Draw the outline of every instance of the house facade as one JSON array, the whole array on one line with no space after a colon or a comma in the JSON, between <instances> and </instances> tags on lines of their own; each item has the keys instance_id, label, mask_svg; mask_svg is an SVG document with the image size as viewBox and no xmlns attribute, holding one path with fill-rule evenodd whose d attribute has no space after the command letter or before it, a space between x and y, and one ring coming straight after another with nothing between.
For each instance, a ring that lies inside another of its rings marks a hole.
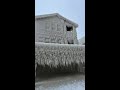
<instances>
[{"instance_id":1,"label":"house facade","mask_svg":"<svg viewBox=\"0 0 120 90\"><path fill-rule=\"evenodd\" d=\"M76 29L78 26L79 25L69 20L57 13L53 13L55 14L50 14L35 16L35 42L53 43L64 44L78 44L77 34Z\"/></svg>"},{"instance_id":2,"label":"house facade","mask_svg":"<svg viewBox=\"0 0 120 90\"><path fill-rule=\"evenodd\" d=\"M85 36L80 39L78 41L80 45L85 45Z\"/></svg>"}]
</instances>

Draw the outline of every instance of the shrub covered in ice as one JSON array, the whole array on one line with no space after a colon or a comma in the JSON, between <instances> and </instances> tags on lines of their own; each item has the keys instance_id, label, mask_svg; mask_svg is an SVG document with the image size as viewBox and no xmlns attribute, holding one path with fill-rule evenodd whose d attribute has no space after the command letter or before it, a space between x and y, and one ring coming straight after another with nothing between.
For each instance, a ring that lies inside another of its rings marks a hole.
<instances>
[{"instance_id":1,"label":"shrub covered in ice","mask_svg":"<svg viewBox=\"0 0 120 90\"><path fill-rule=\"evenodd\" d=\"M71 44L73 45L63 44L59 44L45 43L35 42L35 63L40 65L44 65L42 66L47 65L53 67L57 67L58 65L67 66L73 63L77 63L78 65L86 63L85 62L85 46L83 45Z\"/></svg>"}]
</instances>

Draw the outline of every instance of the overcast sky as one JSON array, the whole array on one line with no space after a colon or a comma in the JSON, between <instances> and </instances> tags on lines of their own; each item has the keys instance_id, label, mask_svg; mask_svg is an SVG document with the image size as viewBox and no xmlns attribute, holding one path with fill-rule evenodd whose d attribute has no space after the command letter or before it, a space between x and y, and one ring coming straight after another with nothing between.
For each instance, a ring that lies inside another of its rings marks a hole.
<instances>
[{"instance_id":1,"label":"overcast sky","mask_svg":"<svg viewBox=\"0 0 120 90\"><path fill-rule=\"evenodd\" d=\"M35 0L35 15L49 14L54 13L58 13L63 16L71 20L79 25L79 27L77 29L77 35L78 39L79 39L84 36L85 36L85 0Z\"/></svg>"}]
</instances>

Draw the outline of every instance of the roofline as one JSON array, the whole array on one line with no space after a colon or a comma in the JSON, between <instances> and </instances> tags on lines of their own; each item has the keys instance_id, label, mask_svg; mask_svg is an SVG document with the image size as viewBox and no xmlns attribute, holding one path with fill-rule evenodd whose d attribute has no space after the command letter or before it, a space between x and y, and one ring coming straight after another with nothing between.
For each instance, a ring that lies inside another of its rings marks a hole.
<instances>
[{"instance_id":1,"label":"roofline","mask_svg":"<svg viewBox=\"0 0 120 90\"><path fill-rule=\"evenodd\" d=\"M39 18L43 18L56 16L60 18L60 19L64 19L63 20L68 22L75 26L75 27L79 27L77 26L79 25L70 20L64 17L57 13L52 13L54 14L50 14L38 15L35 16L35 20Z\"/></svg>"}]
</instances>

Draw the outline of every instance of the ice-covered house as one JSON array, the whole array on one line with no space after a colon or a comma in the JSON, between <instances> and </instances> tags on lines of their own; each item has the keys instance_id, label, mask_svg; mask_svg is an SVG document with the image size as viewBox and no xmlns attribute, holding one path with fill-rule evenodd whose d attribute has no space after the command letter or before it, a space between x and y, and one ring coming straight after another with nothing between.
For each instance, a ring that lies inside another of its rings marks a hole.
<instances>
[{"instance_id":1,"label":"ice-covered house","mask_svg":"<svg viewBox=\"0 0 120 90\"><path fill-rule=\"evenodd\" d=\"M52 13L54 14L48 14L35 16L35 42L39 42L52 43L67 44L78 44L77 35L76 29L78 26L79 25L69 20L57 13Z\"/></svg>"},{"instance_id":2,"label":"ice-covered house","mask_svg":"<svg viewBox=\"0 0 120 90\"><path fill-rule=\"evenodd\" d=\"M80 45L85 45L85 36L80 39L78 41Z\"/></svg>"},{"instance_id":3,"label":"ice-covered house","mask_svg":"<svg viewBox=\"0 0 120 90\"><path fill-rule=\"evenodd\" d=\"M85 68L85 46L83 45L79 45L77 37L76 27L77 29L78 25L78 24L75 23L58 14L59 13L53 13L55 14L50 14L35 16L35 76L40 76L36 73L40 72L40 73L45 71L46 72L69 72L67 71L74 72L83 72L85 71L84 66ZM45 43L40 43L43 42Z\"/></svg>"}]
</instances>

